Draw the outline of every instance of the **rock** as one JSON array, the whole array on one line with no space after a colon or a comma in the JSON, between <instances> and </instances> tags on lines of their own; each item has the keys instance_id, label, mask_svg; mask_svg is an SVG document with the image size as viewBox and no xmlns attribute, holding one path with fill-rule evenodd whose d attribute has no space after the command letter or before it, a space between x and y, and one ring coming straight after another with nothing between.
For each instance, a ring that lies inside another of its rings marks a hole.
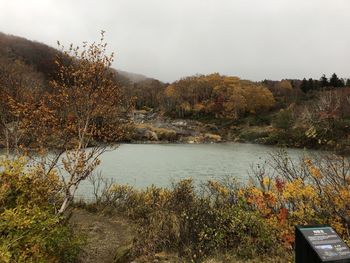
<instances>
[{"instance_id":1,"label":"rock","mask_svg":"<svg viewBox=\"0 0 350 263\"><path fill-rule=\"evenodd\" d=\"M213 124L206 124L205 127L208 131L213 132L219 132L219 130L217 126Z\"/></svg>"},{"instance_id":2,"label":"rock","mask_svg":"<svg viewBox=\"0 0 350 263\"><path fill-rule=\"evenodd\" d=\"M133 140L137 141L158 142L171 142L194 143L217 143L223 140L221 136L217 135L219 131L218 127L213 124L205 124L198 121L187 119L173 119L165 117L158 112L141 110L133 112L136 126L135 133Z\"/></svg>"},{"instance_id":3,"label":"rock","mask_svg":"<svg viewBox=\"0 0 350 263\"><path fill-rule=\"evenodd\" d=\"M235 137L234 140L234 142L241 143L247 142L245 140L239 137Z\"/></svg>"},{"instance_id":4,"label":"rock","mask_svg":"<svg viewBox=\"0 0 350 263\"><path fill-rule=\"evenodd\" d=\"M149 129L145 128L136 128L135 131L136 135L136 139L141 140L158 141L158 137L156 133L153 131Z\"/></svg>"},{"instance_id":5,"label":"rock","mask_svg":"<svg viewBox=\"0 0 350 263\"><path fill-rule=\"evenodd\" d=\"M177 122L173 122L172 125L180 127L184 127L187 126L187 122L185 121L175 121Z\"/></svg>"},{"instance_id":6,"label":"rock","mask_svg":"<svg viewBox=\"0 0 350 263\"><path fill-rule=\"evenodd\" d=\"M148 140L153 141L158 141L158 137L156 133L155 132L150 130L146 130L145 135L144 133L144 137Z\"/></svg>"},{"instance_id":7,"label":"rock","mask_svg":"<svg viewBox=\"0 0 350 263\"><path fill-rule=\"evenodd\" d=\"M139 123L144 123L146 121L155 119L157 117L157 113L155 113L151 110L135 110L132 114L132 115L134 122Z\"/></svg>"},{"instance_id":8,"label":"rock","mask_svg":"<svg viewBox=\"0 0 350 263\"><path fill-rule=\"evenodd\" d=\"M131 262L132 258L132 254L131 252L132 248L132 244L130 244L128 245L119 247L116 252L116 254L114 258L114 262L117 263L122 263Z\"/></svg>"},{"instance_id":9,"label":"rock","mask_svg":"<svg viewBox=\"0 0 350 263\"><path fill-rule=\"evenodd\" d=\"M180 142L192 144L195 143L218 143L222 141L222 139L220 135L212 134L206 133L208 134L199 134L195 136L191 136L181 137Z\"/></svg>"},{"instance_id":10,"label":"rock","mask_svg":"<svg viewBox=\"0 0 350 263\"><path fill-rule=\"evenodd\" d=\"M204 140L207 142L221 142L222 140L221 136L220 135L212 134L207 133L207 134L204 135Z\"/></svg>"},{"instance_id":11,"label":"rock","mask_svg":"<svg viewBox=\"0 0 350 263\"><path fill-rule=\"evenodd\" d=\"M199 136L200 134L199 132L195 131L188 130L184 130L180 129L182 130L176 130L178 136Z\"/></svg>"},{"instance_id":12,"label":"rock","mask_svg":"<svg viewBox=\"0 0 350 263\"><path fill-rule=\"evenodd\" d=\"M178 136L177 132L175 130L164 128L153 128L153 132L155 132L157 136L158 139L164 141L173 141L177 140Z\"/></svg>"}]
</instances>

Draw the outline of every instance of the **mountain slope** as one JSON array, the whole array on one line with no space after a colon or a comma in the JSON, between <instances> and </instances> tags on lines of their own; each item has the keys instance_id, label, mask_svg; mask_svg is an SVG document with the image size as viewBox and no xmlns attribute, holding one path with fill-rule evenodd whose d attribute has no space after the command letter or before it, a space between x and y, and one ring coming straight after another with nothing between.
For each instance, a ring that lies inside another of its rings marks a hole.
<instances>
[{"instance_id":1,"label":"mountain slope","mask_svg":"<svg viewBox=\"0 0 350 263\"><path fill-rule=\"evenodd\" d=\"M8 35L0 32L0 63L5 64L14 63L18 60L23 62L25 65L29 66L39 73L42 73L46 80L54 79L57 72L57 67L54 61L55 61L56 56L60 55L60 51L45 44L20 37L12 35ZM118 81L123 85L135 83L148 79L146 76L139 74L119 70L115 70L117 74Z\"/></svg>"}]
</instances>

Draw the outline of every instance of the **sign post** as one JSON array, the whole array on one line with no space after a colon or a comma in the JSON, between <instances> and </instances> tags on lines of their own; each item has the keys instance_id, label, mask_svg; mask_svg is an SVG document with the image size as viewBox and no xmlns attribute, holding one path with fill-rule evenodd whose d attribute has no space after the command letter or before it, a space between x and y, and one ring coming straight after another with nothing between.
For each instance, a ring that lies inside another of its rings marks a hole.
<instances>
[{"instance_id":1,"label":"sign post","mask_svg":"<svg viewBox=\"0 0 350 263\"><path fill-rule=\"evenodd\" d=\"M350 263L350 249L339 236L330 226L326 225L317 225L315 226L296 226L295 231L295 257L296 263L320 263L324 262L333 263Z\"/></svg>"}]
</instances>

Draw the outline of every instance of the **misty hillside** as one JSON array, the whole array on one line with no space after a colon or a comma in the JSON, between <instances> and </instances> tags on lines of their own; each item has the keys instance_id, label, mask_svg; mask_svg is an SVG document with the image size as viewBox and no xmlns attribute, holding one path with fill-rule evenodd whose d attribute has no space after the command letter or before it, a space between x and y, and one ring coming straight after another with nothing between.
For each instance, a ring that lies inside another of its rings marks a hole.
<instances>
[{"instance_id":1,"label":"misty hillside","mask_svg":"<svg viewBox=\"0 0 350 263\"><path fill-rule=\"evenodd\" d=\"M137 83L148 79L149 78L141 74L134 73L121 70L117 70L118 73L123 76L127 78L133 83Z\"/></svg>"},{"instance_id":2,"label":"misty hillside","mask_svg":"<svg viewBox=\"0 0 350 263\"><path fill-rule=\"evenodd\" d=\"M57 73L57 68L54 62L56 56L60 54L60 51L43 43L26 39L22 37L5 34L0 31L0 64L10 68L15 63L21 62L23 63L22 67L26 67L25 71L31 72L35 72L36 78L42 78L41 81L47 81L54 78ZM143 75L120 70L116 70L119 82L124 86L143 81L149 78Z\"/></svg>"}]
</instances>

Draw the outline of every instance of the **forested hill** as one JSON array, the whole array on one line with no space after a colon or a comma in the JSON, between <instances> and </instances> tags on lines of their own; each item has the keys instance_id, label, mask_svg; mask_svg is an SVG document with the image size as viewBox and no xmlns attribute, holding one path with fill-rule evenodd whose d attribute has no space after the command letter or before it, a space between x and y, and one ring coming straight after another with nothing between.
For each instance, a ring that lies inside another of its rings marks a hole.
<instances>
[{"instance_id":1,"label":"forested hill","mask_svg":"<svg viewBox=\"0 0 350 263\"><path fill-rule=\"evenodd\" d=\"M62 52L41 42L33 41L17 36L5 34L0 31L0 68L7 67L10 69L21 68L22 73L27 72L32 78L34 77L36 81L44 82L55 78L57 74L57 66L55 63L55 58ZM120 70L116 70L118 81L123 85L130 85L148 79L147 77L143 75Z\"/></svg>"},{"instance_id":2,"label":"forested hill","mask_svg":"<svg viewBox=\"0 0 350 263\"><path fill-rule=\"evenodd\" d=\"M141 117L138 124L143 132L140 140L146 140L142 136L146 133L153 133L150 137L165 141L179 141L180 136L197 134L202 127L207 127L202 134L215 133L214 136L220 136L225 140L249 141L258 143L277 144L299 147L338 149L344 149L350 153L350 79L339 78L335 73L330 76L321 75L319 79L306 78L302 79L265 80L258 82L243 80L234 76L225 76L217 73L184 77L172 83L166 83L137 74L111 69L116 72L114 79L122 89L125 101L133 100L136 109ZM4 91L21 101L25 92L11 87L23 87L26 91L35 87L42 91L49 91L48 81L55 80L59 73L55 61L57 55L61 55L60 51L44 44L19 37L0 33L0 93ZM3 106L0 105L0 114L2 126L9 130L8 126L14 123L14 117L8 111L7 102L3 101ZM186 127L176 127L170 122L179 118L188 120ZM191 121L197 121L197 125L188 125Z\"/></svg>"}]
</instances>

